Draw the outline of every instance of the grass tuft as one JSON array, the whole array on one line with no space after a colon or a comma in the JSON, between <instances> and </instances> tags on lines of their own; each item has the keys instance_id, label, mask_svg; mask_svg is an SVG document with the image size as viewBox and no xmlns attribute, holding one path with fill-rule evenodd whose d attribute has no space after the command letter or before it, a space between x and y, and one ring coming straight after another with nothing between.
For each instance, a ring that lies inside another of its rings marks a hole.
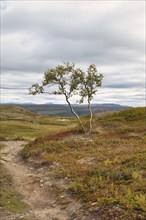
<instances>
[{"instance_id":1,"label":"grass tuft","mask_svg":"<svg viewBox=\"0 0 146 220\"><path fill-rule=\"evenodd\" d=\"M10 176L2 165L1 164L0 173L1 178L0 182L1 186L0 195L0 205L4 210L9 211L13 213L18 213L27 210L28 206L28 205L23 202L22 203L22 199L19 193L16 192L13 188L11 176Z\"/></svg>"}]
</instances>

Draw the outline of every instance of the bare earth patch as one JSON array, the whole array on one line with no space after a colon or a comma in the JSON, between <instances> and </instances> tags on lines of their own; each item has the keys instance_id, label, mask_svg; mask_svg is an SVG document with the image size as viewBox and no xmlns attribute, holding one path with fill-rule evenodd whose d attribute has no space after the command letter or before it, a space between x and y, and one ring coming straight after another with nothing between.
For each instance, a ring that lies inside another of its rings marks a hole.
<instances>
[{"instance_id":1,"label":"bare earth patch","mask_svg":"<svg viewBox=\"0 0 146 220\"><path fill-rule=\"evenodd\" d=\"M81 208L81 204L68 196L65 192L65 188L64 181L55 179L50 176L50 171L42 167L35 169L26 165L19 157L19 153L24 146L28 142L22 141L3 141L2 144L6 146L1 150L2 156L2 161L3 165L8 171L11 175L13 180L14 189L18 191L22 196L24 202L29 205L30 208L26 212L18 214L6 213L1 213L1 220L15 220L19 219L24 218L28 220L77 220L81 219L84 220L95 219L84 215L84 211Z\"/></svg>"},{"instance_id":2,"label":"bare earth patch","mask_svg":"<svg viewBox=\"0 0 146 220\"><path fill-rule=\"evenodd\" d=\"M31 210L24 216L28 216L31 219L45 220L50 219L60 219L64 220L68 218L67 213L59 208L59 207L55 205L53 207L53 201L48 191L48 186L42 187L42 185L40 177L35 174L34 172L21 162L18 156L19 151L22 150L20 146L25 144L27 142L19 141L10 141L8 142L3 142L3 143L6 147L2 150L4 161L4 165L11 174L13 178L15 188L23 197L25 202L31 207ZM14 219L11 215L9 219Z\"/></svg>"}]
</instances>

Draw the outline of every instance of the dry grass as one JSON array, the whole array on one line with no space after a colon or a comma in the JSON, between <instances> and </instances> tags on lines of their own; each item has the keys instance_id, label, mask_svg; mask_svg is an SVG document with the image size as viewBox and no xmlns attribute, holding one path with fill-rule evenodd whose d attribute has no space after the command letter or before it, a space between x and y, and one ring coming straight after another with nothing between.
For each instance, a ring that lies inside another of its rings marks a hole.
<instances>
[{"instance_id":1,"label":"dry grass","mask_svg":"<svg viewBox=\"0 0 146 220\"><path fill-rule=\"evenodd\" d=\"M54 134L59 132L60 131L65 131L67 126L69 130L73 130L76 125L75 119L71 118L69 119L57 117L43 117L33 114L30 112L22 108L18 108L14 107L12 110L10 106L1 106L1 110L0 117L1 115L0 130L0 140L33 140L39 136L41 136L49 134Z\"/></svg>"},{"instance_id":2,"label":"dry grass","mask_svg":"<svg viewBox=\"0 0 146 220\"><path fill-rule=\"evenodd\" d=\"M102 133L95 133L91 136L85 137L80 135L78 140L75 136L67 136L62 133L52 136L47 136L46 140L40 138L26 146L22 153L23 158L27 161L35 163L51 165L55 162L61 165L54 171L59 178L68 177L70 181L69 191L78 198L82 199L84 206L101 216L101 219L111 219L125 220L142 219L146 219L146 200L145 196L146 174L146 151L145 147L146 142L145 123L145 108L134 108L118 113L111 114L100 119L94 120L94 128L102 127ZM57 137L65 137L61 139Z\"/></svg>"}]
</instances>

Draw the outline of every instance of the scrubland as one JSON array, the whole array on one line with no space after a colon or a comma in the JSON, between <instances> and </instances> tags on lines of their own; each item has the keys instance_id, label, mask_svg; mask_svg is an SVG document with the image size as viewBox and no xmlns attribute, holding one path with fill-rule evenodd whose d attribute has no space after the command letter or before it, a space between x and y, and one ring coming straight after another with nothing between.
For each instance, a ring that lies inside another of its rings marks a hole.
<instances>
[{"instance_id":1,"label":"scrubland","mask_svg":"<svg viewBox=\"0 0 146 220\"><path fill-rule=\"evenodd\" d=\"M100 216L100 219L116 219L120 220L146 219L146 196L145 192L146 180L146 119L146 113L145 108L131 108L120 112L108 114L102 117L98 117L98 113L94 115L93 127L95 132L92 134L81 134L75 120L72 118L48 117L41 117L27 113L22 117L11 119L3 119L1 125L2 130L1 137L2 140L15 139L23 139L30 140L29 144L25 146L21 153L21 157L25 163L44 167L53 167L53 174L56 179L68 179L68 193L73 197L83 202L83 207L96 215ZM84 125L88 128L88 117L83 117ZM56 163L58 166L51 166Z\"/></svg>"}]
</instances>

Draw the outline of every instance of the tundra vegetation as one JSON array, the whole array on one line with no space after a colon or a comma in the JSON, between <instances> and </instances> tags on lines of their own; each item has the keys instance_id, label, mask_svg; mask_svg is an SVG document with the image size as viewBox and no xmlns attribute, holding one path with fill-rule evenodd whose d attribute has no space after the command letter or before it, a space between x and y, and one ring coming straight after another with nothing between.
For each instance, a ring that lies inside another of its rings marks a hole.
<instances>
[{"instance_id":1,"label":"tundra vegetation","mask_svg":"<svg viewBox=\"0 0 146 220\"><path fill-rule=\"evenodd\" d=\"M81 134L79 135L62 131L55 134L40 137L26 146L22 152L22 156L26 161L36 163L42 165L44 164L49 166L55 162L60 165L55 168L54 175L58 178L67 178L70 180L69 191L70 193L83 201L85 207L101 215L101 219L146 219L146 200L145 196L146 174L145 170L146 168L146 155L145 144L146 144L145 121L146 117L144 108L132 108L118 113L112 113L99 119L98 114L94 116L94 127L97 132L89 136ZM88 123L88 117L84 117L85 124Z\"/></svg>"},{"instance_id":2,"label":"tundra vegetation","mask_svg":"<svg viewBox=\"0 0 146 220\"><path fill-rule=\"evenodd\" d=\"M99 86L101 86L103 75L98 73L97 74L97 70L96 65L92 64L88 67L87 71L84 71L80 68L75 68L75 65L67 62L63 65L59 65L54 68L48 69L44 74L44 79L41 85L37 84L33 84L31 88L29 90L29 94L33 95L47 93L44 89L45 88L49 86L53 86L57 85L57 89L55 89L55 91L50 92L46 91L50 94L60 95L64 95L66 101L69 106L71 111L78 121L82 131L86 134L86 129L83 124L79 116L75 111L71 103L70 98L74 95L79 95L79 103L83 103L85 99L87 99L89 112L90 113L89 124L89 133L93 132L93 128L92 123L93 114L91 106L91 101L96 93Z\"/></svg>"},{"instance_id":3,"label":"tundra vegetation","mask_svg":"<svg viewBox=\"0 0 146 220\"><path fill-rule=\"evenodd\" d=\"M2 209L2 211L8 211L12 213L19 213L28 209L28 205L22 201L22 196L15 190L14 189L12 178L5 168L4 167L2 163L2 160L0 160L0 195L0 206ZM0 145L0 150L4 147L1 143Z\"/></svg>"},{"instance_id":4,"label":"tundra vegetation","mask_svg":"<svg viewBox=\"0 0 146 220\"><path fill-rule=\"evenodd\" d=\"M52 166L54 178L64 178L68 180L68 193L72 196L81 200L86 210L88 210L103 219L120 220L146 219L146 199L145 195L146 175L146 152L145 148L146 142L145 121L146 119L145 108L132 108L116 113L111 113L101 117L100 118L97 112L94 116L93 124L95 133L85 135L79 132L79 128L74 118L48 117L41 117L24 111L17 107L17 113L18 117L12 117L16 110L11 111L11 107L7 107L8 109L3 110L4 113L9 112L1 122L1 139L21 139L32 140L21 152L22 159L37 166L45 166L50 170L50 165L57 164L57 166ZM89 123L90 116L86 116L81 118L85 128Z\"/></svg>"}]
</instances>

